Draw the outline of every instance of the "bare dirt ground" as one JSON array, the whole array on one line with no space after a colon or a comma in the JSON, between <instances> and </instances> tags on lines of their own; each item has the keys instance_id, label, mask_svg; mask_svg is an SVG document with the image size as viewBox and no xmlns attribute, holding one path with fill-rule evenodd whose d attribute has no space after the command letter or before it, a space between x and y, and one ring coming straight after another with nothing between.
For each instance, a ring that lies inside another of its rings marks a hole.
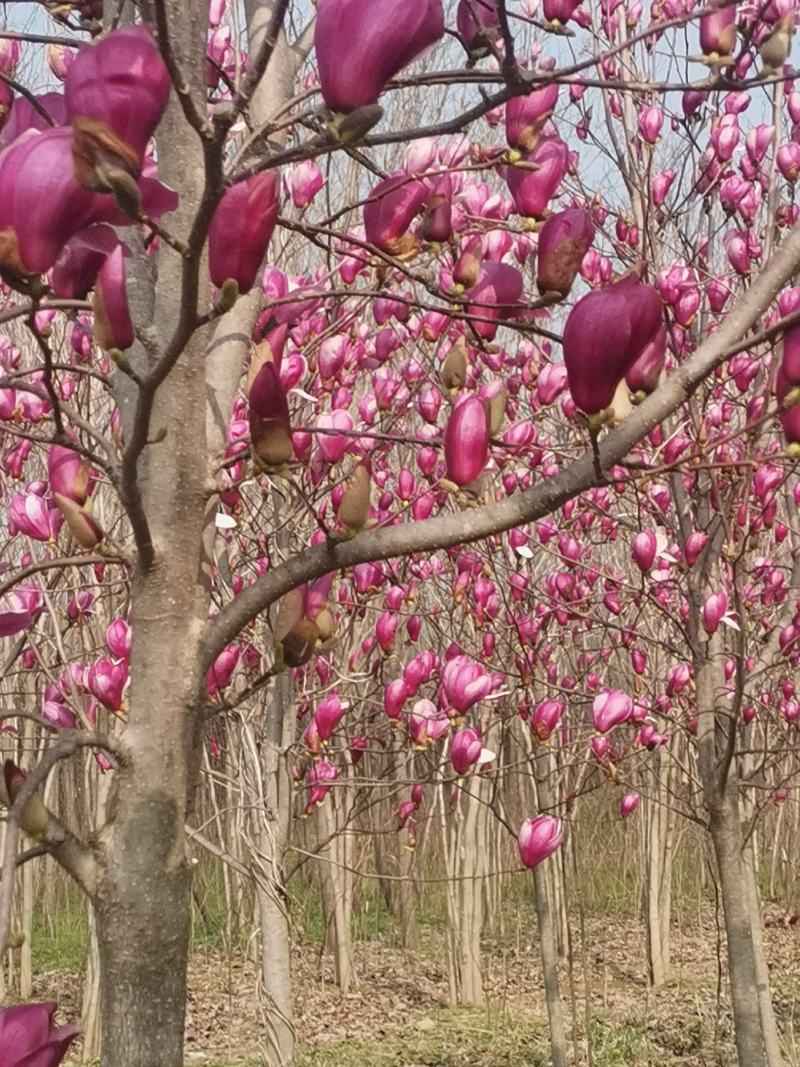
<instances>
[{"instance_id":1,"label":"bare dirt ground","mask_svg":"<svg viewBox=\"0 0 800 1067\"><path fill-rule=\"evenodd\" d=\"M563 993L582 1035L588 1024L602 1045L604 1026L636 1032L637 1047L651 1051L619 1053L622 1058L598 1058L598 1064L679 1064L690 1067L731 1063L731 1030L724 976L724 948L718 968L718 932L713 910L698 916L683 915L673 929L673 976L668 986L653 992L646 984L643 931L634 918L587 918L584 942L578 929L572 929L574 962L571 974L565 966L562 978ZM403 1036L436 1029L447 1005L447 978L441 934L423 931L420 950L408 953L378 940L359 943L356 948L357 988L345 995L335 989L330 961L320 957L318 944L299 945L295 960L297 1034L309 1064L394 1063L402 1060L327 1058L327 1049L345 1048L347 1042L394 1041L402 1046ZM187 1032L187 1062L232 1066L257 1063L261 1022L255 969L251 962L217 952L198 952L192 957ZM485 961L486 1025L504 1027L503 1020L523 1016L538 1019L545 1016L535 942L519 934L514 944L487 944ZM779 916L767 916L767 945L777 1009L792 1060L800 1042L800 960L800 926L786 926ZM57 1000L72 1019L80 1013L81 980L78 975L42 974L36 980L36 996ZM423 1062L437 1064L514 1064L497 1052L495 1058L429 1058ZM515 1062L541 1063L535 1058Z\"/></svg>"}]
</instances>

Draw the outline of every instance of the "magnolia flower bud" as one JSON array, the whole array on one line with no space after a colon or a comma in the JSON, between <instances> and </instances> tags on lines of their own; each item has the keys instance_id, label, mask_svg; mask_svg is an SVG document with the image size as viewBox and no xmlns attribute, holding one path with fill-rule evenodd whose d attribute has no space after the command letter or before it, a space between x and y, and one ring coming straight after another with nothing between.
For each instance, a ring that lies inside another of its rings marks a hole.
<instances>
[{"instance_id":1,"label":"magnolia flower bud","mask_svg":"<svg viewBox=\"0 0 800 1067\"><path fill-rule=\"evenodd\" d=\"M370 473L366 463L361 463L355 469L348 481L337 510L337 516L342 526L351 531L358 531L365 527L369 518L370 502Z\"/></svg>"},{"instance_id":2,"label":"magnolia flower bud","mask_svg":"<svg viewBox=\"0 0 800 1067\"><path fill-rule=\"evenodd\" d=\"M444 437L444 452L448 479L456 485L462 487L473 483L483 471L488 459L488 448L489 430L485 406L477 397L471 396L462 400L455 408L448 421Z\"/></svg>"},{"instance_id":3,"label":"magnolia flower bud","mask_svg":"<svg viewBox=\"0 0 800 1067\"><path fill-rule=\"evenodd\" d=\"M588 212L579 208L569 208L551 216L546 220L539 233L537 252L537 285L540 293L553 292L566 296L569 292L583 260L594 239L595 229Z\"/></svg>"},{"instance_id":4,"label":"magnolia flower bud","mask_svg":"<svg viewBox=\"0 0 800 1067\"><path fill-rule=\"evenodd\" d=\"M348 112L376 102L386 84L421 53L444 35L444 15L442 0L405 0L401 5L392 0L319 0L316 17L315 44L321 91L327 107L336 112Z\"/></svg>"},{"instance_id":5,"label":"magnolia flower bud","mask_svg":"<svg viewBox=\"0 0 800 1067\"><path fill-rule=\"evenodd\" d=\"M235 279L240 294L247 293L252 287L262 263L277 220L279 209L279 179L273 170L254 176L229 188L218 205L209 228L209 270L212 282L220 289L228 279Z\"/></svg>"},{"instance_id":6,"label":"magnolia flower bud","mask_svg":"<svg viewBox=\"0 0 800 1067\"><path fill-rule=\"evenodd\" d=\"M44 840L50 824L50 815L38 792L34 792L23 808L19 821L20 828L29 836L37 840ZM3 773L5 788L10 806L13 804L24 784L27 775L12 760L8 759L4 762Z\"/></svg>"},{"instance_id":7,"label":"magnolia flower bud","mask_svg":"<svg viewBox=\"0 0 800 1067\"><path fill-rule=\"evenodd\" d=\"M783 66L791 51L791 44L794 31L795 14L793 10L788 12L779 19L771 33L762 41L759 47L759 52L763 65L763 75L769 76L778 72Z\"/></svg>"}]
</instances>

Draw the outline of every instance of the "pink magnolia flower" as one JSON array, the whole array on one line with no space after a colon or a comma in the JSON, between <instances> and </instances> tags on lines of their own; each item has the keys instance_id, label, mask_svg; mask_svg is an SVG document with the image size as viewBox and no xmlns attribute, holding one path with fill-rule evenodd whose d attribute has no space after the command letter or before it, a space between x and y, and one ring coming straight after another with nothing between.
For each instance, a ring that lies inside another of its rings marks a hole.
<instances>
[{"instance_id":1,"label":"pink magnolia flower","mask_svg":"<svg viewBox=\"0 0 800 1067\"><path fill-rule=\"evenodd\" d=\"M85 675L85 685L89 692L105 707L111 711L119 711L122 706L123 692L127 683L129 670L127 661L114 662L109 658L104 656L93 662L87 669Z\"/></svg>"},{"instance_id":2,"label":"pink magnolia flower","mask_svg":"<svg viewBox=\"0 0 800 1067\"><path fill-rule=\"evenodd\" d=\"M344 433L338 434L319 434L318 440L319 448L325 461L332 464L338 462L344 455L350 444L350 440ZM320 414L316 424L319 429L345 431L351 431L354 427L352 417L345 411L338 409L332 412Z\"/></svg>"},{"instance_id":3,"label":"pink magnolia flower","mask_svg":"<svg viewBox=\"0 0 800 1067\"><path fill-rule=\"evenodd\" d=\"M0 1062L5 1067L58 1067L64 1058L71 1043L80 1032L77 1026L55 1026L52 1019L58 1007L53 1003L36 1003L11 1006L0 1011Z\"/></svg>"},{"instance_id":4,"label":"pink magnolia flower","mask_svg":"<svg viewBox=\"0 0 800 1067\"><path fill-rule=\"evenodd\" d=\"M84 299L94 286L101 269L107 258L119 245L119 241L114 231L110 226L99 224L88 227L69 241L60 254L53 268L51 284L54 292L60 299ZM128 250L123 246L123 255Z\"/></svg>"},{"instance_id":5,"label":"pink magnolia flower","mask_svg":"<svg viewBox=\"0 0 800 1067\"><path fill-rule=\"evenodd\" d=\"M93 191L109 191L115 188L117 180L113 172L119 168L138 178L147 144L163 114L170 94L171 79L148 27L138 26L113 31L93 45L80 48L66 75L64 94L74 138L75 175L80 185Z\"/></svg>"},{"instance_id":6,"label":"pink magnolia flower","mask_svg":"<svg viewBox=\"0 0 800 1067\"><path fill-rule=\"evenodd\" d=\"M475 704L484 699L494 688L492 677L482 666L465 655L457 655L446 663L442 672L442 688L449 703L458 713L463 714Z\"/></svg>"},{"instance_id":7,"label":"pink magnolia flower","mask_svg":"<svg viewBox=\"0 0 800 1067\"><path fill-rule=\"evenodd\" d=\"M249 404L248 420L250 431L252 453L260 462L269 467L278 467L290 461L294 455L293 441L290 432L290 419L287 396L274 363L266 362L257 373L251 384L248 396Z\"/></svg>"},{"instance_id":8,"label":"pink magnolia flower","mask_svg":"<svg viewBox=\"0 0 800 1067\"><path fill-rule=\"evenodd\" d=\"M574 17L580 5L580 0L543 0L543 13L546 20L565 24Z\"/></svg>"},{"instance_id":9,"label":"pink magnolia flower","mask_svg":"<svg viewBox=\"0 0 800 1067\"><path fill-rule=\"evenodd\" d=\"M324 802L333 784L339 778L339 772L331 763L325 760L319 760L309 770L306 777L306 781L309 788L309 795L304 814L309 815L315 808Z\"/></svg>"},{"instance_id":10,"label":"pink magnolia flower","mask_svg":"<svg viewBox=\"0 0 800 1067\"><path fill-rule=\"evenodd\" d=\"M651 145L655 145L658 142L664 118L663 110L659 107L655 106L646 106L640 109L638 120L638 128L640 135L645 142Z\"/></svg>"},{"instance_id":11,"label":"pink magnolia flower","mask_svg":"<svg viewBox=\"0 0 800 1067\"><path fill-rule=\"evenodd\" d=\"M28 492L24 494L15 494L8 507L8 531L10 535L20 533L36 540L46 542L56 540L62 524L60 512L51 506L51 501L34 492Z\"/></svg>"},{"instance_id":12,"label":"pink magnolia flower","mask_svg":"<svg viewBox=\"0 0 800 1067\"><path fill-rule=\"evenodd\" d=\"M655 531L647 530L636 534L632 541L631 550L634 561L642 572L649 571L655 560L657 549L657 537Z\"/></svg>"},{"instance_id":13,"label":"pink magnolia flower","mask_svg":"<svg viewBox=\"0 0 800 1067\"><path fill-rule=\"evenodd\" d=\"M134 221L120 210L110 196L94 193L82 188L74 177L72 159L72 133L70 128L55 128L39 133L31 132L15 141L0 154L0 230L7 230L0 265L9 280L25 286L33 276L50 270L69 239L96 222L108 222L114 225L132 225ZM146 176L139 179L138 188L144 211L153 218L172 210L177 204L177 196L152 178Z\"/></svg>"},{"instance_id":14,"label":"pink magnolia flower","mask_svg":"<svg viewBox=\"0 0 800 1067\"><path fill-rule=\"evenodd\" d=\"M457 774L464 775L479 761L483 746L482 740L477 730L470 728L465 728L456 732L452 739L450 756L453 767Z\"/></svg>"},{"instance_id":15,"label":"pink magnolia flower","mask_svg":"<svg viewBox=\"0 0 800 1067\"><path fill-rule=\"evenodd\" d=\"M469 50L486 41L496 39L499 32L499 19L496 0L459 0L456 19L457 31L465 47Z\"/></svg>"},{"instance_id":16,"label":"pink magnolia flower","mask_svg":"<svg viewBox=\"0 0 800 1067\"><path fill-rule=\"evenodd\" d=\"M448 421L444 436L444 452L448 479L459 486L469 485L476 480L485 467L488 459L489 437L489 430L485 407L482 401L473 395L463 399L457 404Z\"/></svg>"},{"instance_id":17,"label":"pink magnolia flower","mask_svg":"<svg viewBox=\"0 0 800 1067\"><path fill-rule=\"evenodd\" d=\"M564 701L553 699L548 699L537 705L531 716L531 727L539 740L543 742L548 740L558 725L565 711Z\"/></svg>"},{"instance_id":18,"label":"pink magnolia flower","mask_svg":"<svg viewBox=\"0 0 800 1067\"><path fill-rule=\"evenodd\" d=\"M704 55L724 57L732 54L736 40L736 25L737 9L735 3L731 3L708 15L703 16L700 20L700 43Z\"/></svg>"},{"instance_id":19,"label":"pink magnolia flower","mask_svg":"<svg viewBox=\"0 0 800 1067\"><path fill-rule=\"evenodd\" d=\"M567 386L567 371L564 364L548 363L540 370L537 380L536 387L537 399L541 405L550 405L563 393Z\"/></svg>"},{"instance_id":20,"label":"pink magnolia flower","mask_svg":"<svg viewBox=\"0 0 800 1067\"><path fill-rule=\"evenodd\" d=\"M487 262L482 265L477 282L466 292L470 302L467 308L469 315L476 316L471 325L477 334L489 341L495 336L497 328L495 323L507 319L512 319L522 311L520 304L523 295L524 285L522 276L518 270L509 264L493 262Z\"/></svg>"},{"instance_id":21,"label":"pink magnolia flower","mask_svg":"<svg viewBox=\"0 0 800 1067\"><path fill-rule=\"evenodd\" d=\"M30 589L18 589L8 592L0 601L0 637L14 636L28 628L35 620L42 609L42 597L38 590Z\"/></svg>"},{"instance_id":22,"label":"pink magnolia flower","mask_svg":"<svg viewBox=\"0 0 800 1067\"><path fill-rule=\"evenodd\" d=\"M394 0L319 0L315 30L315 45L321 90L326 105L333 111L345 112L376 103L387 82L426 49L438 41L444 34L444 13L441 0L409 0L399 5Z\"/></svg>"},{"instance_id":23,"label":"pink magnolia flower","mask_svg":"<svg viewBox=\"0 0 800 1067\"><path fill-rule=\"evenodd\" d=\"M416 747L424 747L428 742L438 740L449 730L450 721L447 715L436 707L432 701L425 699L416 701L408 718L407 725L409 736Z\"/></svg>"},{"instance_id":24,"label":"pink magnolia flower","mask_svg":"<svg viewBox=\"0 0 800 1067\"><path fill-rule=\"evenodd\" d=\"M335 690L330 693L318 704L314 714L313 720L316 726L317 734L320 741L325 742L329 740L345 713L346 707L342 704L337 692Z\"/></svg>"},{"instance_id":25,"label":"pink magnolia flower","mask_svg":"<svg viewBox=\"0 0 800 1067\"><path fill-rule=\"evenodd\" d=\"M727 614L729 602L728 595L724 589L709 595L704 602L702 610L702 621L705 631L710 635L714 634L718 628L723 618Z\"/></svg>"},{"instance_id":26,"label":"pink magnolia flower","mask_svg":"<svg viewBox=\"0 0 800 1067\"><path fill-rule=\"evenodd\" d=\"M525 867L532 869L549 857L559 848L563 841L563 834L560 819L547 815L540 815L535 818L528 818L522 825L519 831L517 841L520 859Z\"/></svg>"},{"instance_id":27,"label":"pink magnolia flower","mask_svg":"<svg viewBox=\"0 0 800 1067\"><path fill-rule=\"evenodd\" d=\"M294 168L289 179L289 186L294 206L301 209L311 204L323 186L325 182L323 174L313 160L305 160Z\"/></svg>"},{"instance_id":28,"label":"pink magnolia flower","mask_svg":"<svg viewBox=\"0 0 800 1067\"><path fill-rule=\"evenodd\" d=\"M794 140L781 145L778 149L776 158L777 166L784 178L788 181L794 183L800 174L800 144Z\"/></svg>"},{"instance_id":29,"label":"pink magnolia flower","mask_svg":"<svg viewBox=\"0 0 800 1067\"><path fill-rule=\"evenodd\" d=\"M408 231L415 217L423 207L428 195L428 190L424 182L410 179L401 171L379 182L371 191L363 209L363 219L366 242L393 255L401 255L415 247L416 240Z\"/></svg>"},{"instance_id":30,"label":"pink magnolia flower","mask_svg":"<svg viewBox=\"0 0 800 1067\"><path fill-rule=\"evenodd\" d=\"M566 173L569 165L569 151L565 143L556 135L541 137L533 150L517 165L509 166L506 170L506 181L517 211L523 217L542 218Z\"/></svg>"},{"instance_id":31,"label":"pink magnolia flower","mask_svg":"<svg viewBox=\"0 0 800 1067\"><path fill-rule=\"evenodd\" d=\"M553 83L534 89L528 94L514 97L507 102L505 112L505 125L507 142L510 148L527 152L533 149L544 125L557 105L560 85Z\"/></svg>"},{"instance_id":32,"label":"pink magnolia flower","mask_svg":"<svg viewBox=\"0 0 800 1067\"><path fill-rule=\"evenodd\" d=\"M694 564L707 545L709 537L704 531L693 531L687 538L684 547L684 552L687 562L690 566Z\"/></svg>"},{"instance_id":33,"label":"pink magnolia flower","mask_svg":"<svg viewBox=\"0 0 800 1067\"><path fill-rule=\"evenodd\" d=\"M620 801L620 814L623 819L629 818L635 811L638 807L641 799L638 793L628 793L623 796Z\"/></svg>"},{"instance_id":34,"label":"pink magnolia flower","mask_svg":"<svg viewBox=\"0 0 800 1067\"><path fill-rule=\"evenodd\" d=\"M29 130L46 130L53 127L44 115L48 115L56 126L66 126L69 122L64 94L59 91L33 95L38 108L26 97L18 96L14 99L8 119L0 134L0 144L4 147L9 145L25 132Z\"/></svg>"},{"instance_id":35,"label":"pink magnolia flower","mask_svg":"<svg viewBox=\"0 0 800 1067\"><path fill-rule=\"evenodd\" d=\"M51 491L73 500L79 504L84 504L88 498L92 482L90 465L85 458L73 450L57 444L52 444L48 453L48 474Z\"/></svg>"},{"instance_id":36,"label":"pink magnolia flower","mask_svg":"<svg viewBox=\"0 0 800 1067\"><path fill-rule=\"evenodd\" d=\"M394 680L387 685L384 690L384 709L385 713L390 719L397 720L400 718L403 706L410 693L403 678Z\"/></svg>"},{"instance_id":37,"label":"pink magnolia flower","mask_svg":"<svg viewBox=\"0 0 800 1067\"><path fill-rule=\"evenodd\" d=\"M645 723L638 732L636 738L636 744L653 752L657 748L668 743L668 736L660 732L650 723Z\"/></svg>"},{"instance_id":38,"label":"pink magnolia flower","mask_svg":"<svg viewBox=\"0 0 800 1067\"><path fill-rule=\"evenodd\" d=\"M604 690L595 697L592 706L593 721L596 729L600 734L605 734L614 728L627 722L633 714L633 702L627 694L618 690Z\"/></svg>"},{"instance_id":39,"label":"pink magnolia flower","mask_svg":"<svg viewBox=\"0 0 800 1067\"><path fill-rule=\"evenodd\" d=\"M654 206L661 206L664 202L671 186L677 174L675 170L666 170L656 175L651 182L651 195Z\"/></svg>"},{"instance_id":40,"label":"pink magnolia flower","mask_svg":"<svg viewBox=\"0 0 800 1067\"><path fill-rule=\"evenodd\" d=\"M241 651L237 645L231 645L223 649L207 672L207 686L210 697L215 697L230 685L231 678L240 659Z\"/></svg>"},{"instance_id":41,"label":"pink magnolia flower","mask_svg":"<svg viewBox=\"0 0 800 1067\"><path fill-rule=\"evenodd\" d=\"M106 351L117 350L124 351L134 343L134 329L129 308L126 289L126 277L123 246L117 243L116 248L107 256L98 274L95 289L93 306L94 314L93 332L96 343Z\"/></svg>"},{"instance_id":42,"label":"pink magnolia flower","mask_svg":"<svg viewBox=\"0 0 800 1067\"><path fill-rule=\"evenodd\" d=\"M229 277L237 282L239 293L247 293L253 286L262 263L277 220L279 209L279 179L273 170L254 176L227 189L215 211L209 230L209 271L212 282L220 289Z\"/></svg>"},{"instance_id":43,"label":"pink magnolia flower","mask_svg":"<svg viewBox=\"0 0 800 1067\"><path fill-rule=\"evenodd\" d=\"M107 628L105 636L106 644L112 656L119 660L126 659L130 656L131 640L131 631L127 622L120 617L112 621Z\"/></svg>"}]
</instances>

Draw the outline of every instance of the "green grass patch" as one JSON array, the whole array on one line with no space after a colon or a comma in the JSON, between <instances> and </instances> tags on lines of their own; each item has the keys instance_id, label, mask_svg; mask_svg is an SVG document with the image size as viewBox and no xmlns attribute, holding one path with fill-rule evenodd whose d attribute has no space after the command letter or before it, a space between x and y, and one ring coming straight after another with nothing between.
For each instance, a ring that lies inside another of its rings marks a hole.
<instances>
[{"instance_id":1,"label":"green grass patch","mask_svg":"<svg viewBox=\"0 0 800 1067\"><path fill-rule=\"evenodd\" d=\"M34 912L31 936L32 967L35 974L52 972L73 973L83 972L85 967L89 934L87 909L84 898L78 893L71 893L52 920L46 921L41 906L37 906Z\"/></svg>"},{"instance_id":2,"label":"green grass patch","mask_svg":"<svg viewBox=\"0 0 800 1067\"><path fill-rule=\"evenodd\" d=\"M464 1009L432 1014L399 1034L340 1042L311 1050L301 1050L297 1058L297 1067L443 1067L546 1067L548 1060L542 1041L543 1034L541 1021L531 1016Z\"/></svg>"}]
</instances>

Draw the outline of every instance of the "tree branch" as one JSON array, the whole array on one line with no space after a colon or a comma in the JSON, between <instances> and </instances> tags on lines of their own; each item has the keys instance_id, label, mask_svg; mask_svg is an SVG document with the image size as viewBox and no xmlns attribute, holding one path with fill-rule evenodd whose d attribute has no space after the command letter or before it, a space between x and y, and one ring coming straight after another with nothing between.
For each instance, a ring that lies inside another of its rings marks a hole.
<instances>
[{"instance_id":1,"label":"tree branch","mask_svg":"<svg viewBox=\"0 0 800 1067\"><path fill-rule=\"evenodd\" d=\"M605 471L623 459L634 445L685 401L712 371L742 345L743 339L769 308L778 292L792 277L800 261L800 223L796 224L717 331L615 430L599 443L599 476L592 453L587 453L553 478L499 502L454 514L443 515L424 521L363 532L347 542L318 545L274 568L231 601L209 622L202 645L203 670L210 666L216 656L249 622L292 588L330 572L368 562L472 542L544 517L578 494L605 481Z\"/></svg>"}]
</instances>

